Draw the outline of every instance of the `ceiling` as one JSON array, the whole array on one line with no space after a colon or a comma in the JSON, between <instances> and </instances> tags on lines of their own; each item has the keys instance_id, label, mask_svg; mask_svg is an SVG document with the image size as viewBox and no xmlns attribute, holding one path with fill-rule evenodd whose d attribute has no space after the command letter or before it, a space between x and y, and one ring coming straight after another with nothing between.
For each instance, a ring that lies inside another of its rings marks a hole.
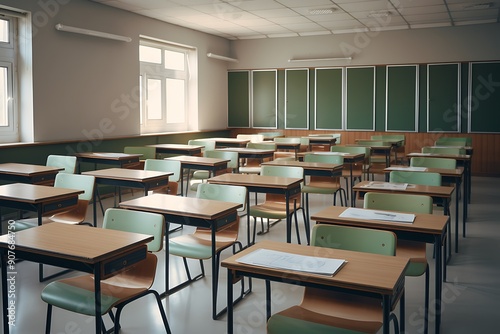
<instances>
[{"instance_id":1,"label":"ceiling","mask_svg":"<svg viewBox=\"0 0 500 334\"><path fill-rule=\"evenodd\" d=\"M338 34L368 31L396 30L469 25L499 22L500 0L485 1L477 0L298 0L92 0L92 1L119 8L173 24L233 40Z\"/></svg>"}]
</instances>

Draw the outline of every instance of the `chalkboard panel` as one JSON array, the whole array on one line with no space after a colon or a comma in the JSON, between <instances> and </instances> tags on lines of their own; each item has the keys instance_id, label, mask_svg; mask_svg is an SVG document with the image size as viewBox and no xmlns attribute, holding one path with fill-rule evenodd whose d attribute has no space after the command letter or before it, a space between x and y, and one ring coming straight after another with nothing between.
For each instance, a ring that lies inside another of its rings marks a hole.
<instances>
[{"instance_id":1,"label":"chalkboard panel","mask_svg":"<svg viewBox=\"0 0 500 334\"><path fill-rule=\"evenodd\" d=\"M285 129L308 129L309 119L309 73L308 69L285 69Z\"/></svg>"},{"instance_id":2,"label":"chalkboard panel","mask_svg":"<svg viewBox=\"0 0 500 334\"><path fill-rule=\"evenodd\" d=\"M428 132L460 132L460 69L459 64L453 63L451 64L429 64L427 68L428 73L427 78L427 94L428 98L427 107L427 128Z\"/></svg>"},{"instance_id":3,"label":"chalkboard panel","mask_svg":"<svg viewBox=\"0 0 500 334\"><path fill-rule=\"evenodd\" d=\"M228 72L228 127L248 128L250 125L250 116L249 71L235 71L233 72Z\"/></svg>"},{"instance_id":4,"label":"chalkboard panel","mask_svg":"<svg viewBox=\"0 0 500 334\"><path fill-rule=\"evenodd\" d=\"M496 133L500 133L500 122L497 120L500 113L500 62L488 62L486 63L472 63L470 67L469 92L469 107L469 122L468 126L469 132Z\"/></svg>"},{"instance_id":5,"label":"chalkboard panel","mask_svg":"<svg viewBox=\"0 0 500 334\"><path fill-rule=\"evenodd\" d=\"M375 104L375 67L355 67L355 68L346 68L346 87L347 91L346 102L346 130L374 130Z\"/></svg>"},{"instance_id":6,"label":"chalkboard panel","mask_svg":"<svg viewBox=\"0 0 500 334\"><path fill-rule=\"evenodd\" d=\"M404 66L387 66L386 79L386 122L385 131L398 131L413 132L417 131L418 93L418 65L406 65Z\"/></svg>"},{"instance_id":7,"label":"chalkboard panel","mask_svg":"<svg viewBox=\"0 0 500 334\"><path fill-rule=\"evenodd\" d=\"M277 128L277 70L256 70L252 72L252 127L257 128Z\"/></svg>"},{"instance_id":8,"label":"chalkboard panel","mask_svg":"<svg viewBox=\"0 0 500 334\"><path fill-rule=\"evenodd\" d=\"M320 68L315 71L316 75L315 88L315 129L335 130L339 130L343 129L343 68Z\"/></svg>"}]
</instances>

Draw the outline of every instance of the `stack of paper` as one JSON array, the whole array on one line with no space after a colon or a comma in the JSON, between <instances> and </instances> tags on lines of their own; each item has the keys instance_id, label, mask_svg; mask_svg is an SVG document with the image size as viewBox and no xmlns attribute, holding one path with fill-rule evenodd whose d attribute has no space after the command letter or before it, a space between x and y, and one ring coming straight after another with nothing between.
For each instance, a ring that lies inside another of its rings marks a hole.
<instances>
[{"instance_id":1,"label":"stack of paper","mask_svg":"<svg viewBox=\"0 0 500 334\"><path fill-rule=\"evenodd\" d=\"M414 171L423 172L429 170L425 167L403 167L405 166L399 167L394 166L386 168L386 170L393 170L398 171L396 170L405 171Z\"/></svg>"},{"instance_id":2,"label":"stack of paper","mask_svg":"<svg viewBox=\"0 0 500 334\"><path fill-rule=\"evenodd\" d=\"M340 259L335 259L300 255L284 252L265 249L258 249L237 260L238 262L257 266L272 268L298 271L333 276L347 261Z\"/></svg>"},{"instance_id":3,"label":"stack of paper","mask_svg":"<svg viewBox=\"0 0 500 334\"><path fill-rule=\"evenodd\" d=\"M397 222L408 223L413 223L415 218L415 214L404 213L383 211L366 209L354 208L348 208L338 216L345 218L351 218L369 220L376 220Z\"/></svg>"},{"instance_id":4,"label":"stack of paper","mask_svg":"<svg viewBox=\"0 0 500 334\"><path fill-rule=\"evenodd\" d=\"M384 182L380 182L372 181L374 182L369 182L368 184L361 186L365 188L384 189L401 190L405 190L409 184L405 183L394 183Z\"/></svg>"}]
</instances>

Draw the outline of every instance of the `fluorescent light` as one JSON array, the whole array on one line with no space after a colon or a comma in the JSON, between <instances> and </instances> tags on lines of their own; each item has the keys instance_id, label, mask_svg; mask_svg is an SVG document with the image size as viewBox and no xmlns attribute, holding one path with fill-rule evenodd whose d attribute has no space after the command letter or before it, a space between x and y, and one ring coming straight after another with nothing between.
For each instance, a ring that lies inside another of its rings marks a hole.
<instances>
[{"instance_id":1,"label":"fluorescent light","mask_svg":"<svg viewBox=\"0 0 500 334\"><path fill-rule=\"evenodd\" d=\"M384 18L392 15L392 12L388 11L373 11L368 14L367 17L372 18Z\"/></svg>"},{"instance_id":2,"label":"fluorescent light","mask_svg":"<svg viewBox=\"0 0 500 334\"><path fill-rule=\"evenodd\" d=\"M224 61L233 62L238 62L238 59L228 57L219 55L212 53L207 53L207 57Z\"/></svg>"},{"instance_id":3,"label":"fluorescent light","mask_svg":"<svg viewBox=\"0 0 500 334\"><path fill-rule=\"evenodd\" d=\"M493 7L494 4L491 2L486 2L484 3L464 4L463 7L463 9L470 9L474 10L483 9L487 9Z\"/></svg>"},{"instance_id":4,"label":"fluorescent light","mask_svg":"<svg viewBox=\"0 0 500 334\"><path fill-rule=\"evenodd\" d=\"M309 9L309 11L308 11L310 15L320 15L331 14L337 9L335 8L316 8L314 9Z\"/></svg>"},{"instance_id":5,"label":"fluorescent light","mask_svg":"<svg viewBox=\"0 0 500 334\"><path fill-rule=\"evenodd\" d=\"M127 42L131 42L133 40L129 37L123 36L97 31L81 28L64 25L60 23L55 26L56 30L75 33L98 37L115 40Z\"/></svg>"},{"instance_id":6,"label":"fluorescent light","mask_svg":"<svg viewBox=\"0 0 500 334\"><path fill-rule=\"evenodd\" d=\"M314 61L327 61L346 60L352 60L352 57L330 57L328 58L311 58L293 59L289 59L288 62L297 62Z\"/></svg>"}]
</instances>

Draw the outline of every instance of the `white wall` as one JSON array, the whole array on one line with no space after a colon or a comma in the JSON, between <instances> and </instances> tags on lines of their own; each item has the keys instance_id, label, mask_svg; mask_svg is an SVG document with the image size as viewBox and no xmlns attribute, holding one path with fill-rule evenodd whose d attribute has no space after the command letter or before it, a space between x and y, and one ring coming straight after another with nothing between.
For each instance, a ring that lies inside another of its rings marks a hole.
<instances>
[{"instance_id":1,"label":"white wall","mask_svg":"<svg viewBox=\"0 0 500 334\"><path fill-rule=\"evenodd\" d=\"M196 47L198 51L198 76L199 80L198 95L198 118L194 127L204 130L225 129L227 124L227 93L226 66L206 57L207 52L229 54L230 42L225 39L183 28L86 0L44 0L34 1L0 0L0 4L30 11L33 18L33 51L34 141L43 141L84 139L97 141L104 137L139 135L139 107L136 93L139 80L139 36L144 35ZM57 31L54 26L58 23L132 37L132 43L121 42Z\"/></svg>"},{"instance_id":2,"label":"white wall","mask_svg":"<svg viewBox=\"0 0 500 334\"><path fill-rule=\"evenodd\" d=\"M498 40L500 33L500 24L486 24L465 26L362 33L271 39L243 40L233 42L233 54L240 62L230 64L231 69L287 68L298 67L343 66L394 64L413 64L442 62L500 60L500 44ZM352 56L352 60L323 61L291 63L287 59L298 58L346 57Z\"/></svg>"}]
</instances>

